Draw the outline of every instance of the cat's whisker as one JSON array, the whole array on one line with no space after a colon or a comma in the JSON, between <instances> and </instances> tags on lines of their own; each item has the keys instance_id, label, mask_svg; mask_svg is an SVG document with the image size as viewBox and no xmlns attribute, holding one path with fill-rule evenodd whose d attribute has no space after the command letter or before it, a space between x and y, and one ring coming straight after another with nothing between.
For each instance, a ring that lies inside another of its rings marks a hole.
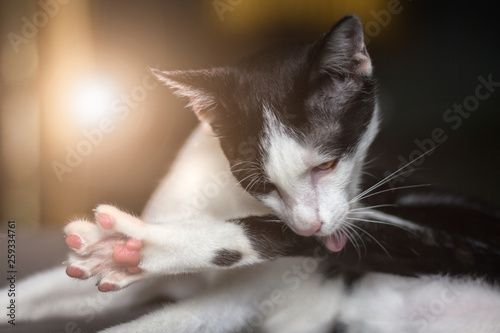
<instances>
[{"instance_id":1,"label":"cat's whisker","mask_svg":"<svg viewBox=\"0 0 500 333\"><path fill-rule=\"evenodd\" d=\"M255 183L256 179L258 179L258 178L254 176L249 182L245 188L245 192L251 193L251 190Z\"/></svg>"},{"instance_id":2,"label":"cat's whisker","mask_svg":"<svg viewBox=\"0 0 500 333\"><path fill-rule=\"evenodd\" d=\"M379 156L375 156L369 160L364 161L361 169L361 173L373 177L371 178L377 179L378 177L373 174L367 171L370 169L373 169L372 164L374 162L382 156L382 154L377 155Z\"/></svg>"},{"instance_id":3,"label":"cat's whisker","mask_svg":"<svg viewBox=\"0 0 500 333\"><path fill-rule=\"evenodd\" d=\"M247 167L249 168L245 168L233 169L232 171L237 173L242 172L255 172L259 170L255 168Z\"/></svg>"},{"instance_id":4,"label":"cat's whisker","mask_svg":"<svg viewBox=\"0 0 500 333\"><path fill-rule=\"evenodd\" d=\"M367 231L360 227L354 224L352 224L352 228L353 227L364 233L369 237L377 244L378 244L383 251L388 255L390 259L394 259L392 257L385 247L374 237Z\"/></svg>"},{"instance_id":5,"label":"cat's whisker","mask_svg":"<svg viewBox=\"0 0 500 333\"><path fill-rule=\"evenodd\" d=\"M366 219L354 217L347 217L347 219L355 221L365 222L375 224L387 225L396 227L411 233L413 233L413 231L411 228L396 224L397 223L389 222L382 222L384 221Z\"/></svg>"},{"instance_id":6,"label":"cat's whisker","mask_svg":"<svg viewBox=\"0 0 500 333\"><path fill-rule=\"evenodd\" d=\"M366 254L366 245L365 245L363 240L354 228L348 223L341 228L343 232L347 234L349 240L353 245L358 255L358 258L360 262L362 258L361 255L361 248L358 242L358 238L362 242L365 249L365 256Z\"/></svg>"},{"instance_id":7,"label":"cat's whisker","mask_svg":"<svg viewBox=\"0 0 500 333\"><path fill-rule=\"evenodd\" d=\"M362 192L353 198L349 203L352 203L359 200L361 198L372 191L388 182L393 179L399 176L399 173L418 160L422 158L432 152L438 147L439 147L439 144L437 145L431 149L423 153L419 156L407 163L403 166L398 169L366 190Z\"/></svg>"},{"instance_id":8,"label":"cat's whisker","mask_svg":"<svg viewBox=\"0 0 500 333\"><path fill-rule=\"evenodd\" d=\"M248 179L252 177L255 177L256 175L256 173L251 173L253 174L250 174L246 176L237 182L236 185L241 185L242 183L243 182Z\"/></svg>"},{"instance_id":9,"label":"cat's whisker","mask_svg":"<svg viewBox=\"0 0 500 333\"><path fill-rule=\"evenodd\" d=\"M266 219L265 222L278 223L282 223L282 220L278 219ZM283 225L287 226L284 224L283 224Z\"/></svg>"},{"instance_id":10,"label":"cat's whisker","mask_svg":"<svg viewBox=\"0 0 500 333\"><path fill-rule=\"evenodd\" d=\"M383 154L381 154L381 153L376 156L371 157L369 160L365 160L363 163L364 164L364 168L370 168L371 164L380 158Z\"/></svg>"},{"instance_id":11,"label":"cat's whisker","mask_svg":"<svg viewBox=\"0 0 500 333\"><path fill-rule=\"evenodd\" d=\"M362 212L366 211L368 212L373 209L387 207L396 207L399 205L395 204L380 204L378 205L368 206L366 207L362 206L357 208L351 209L351 212Z\"/></svg>"},{"instance_id":12,"label":"cat's whisker","mask_svg":"<svg viewBox=\"0 0 500 333\"><path fill-rule=\"evenodd\" d=\"M259 166L259 162L251 161L240 161L240 162L233 164L232 167L235 167L241 165L255 165Z\"/></svg>"},{"instance_id":13,"label":"cat's whisker","mask_svg":"<svg viewBox=\"0 0 500 333\"><path fill-rule=\"evenodd\" d=\"M250 167L240 167L238 168L234 168L232 171L236 173L252 173L259 172L259 170L258 168Z\"/></svg>"},{"instance_id":14,"label":"cat's whisker","mask_svg":"<svg viewBox=\"0 0 500 333\"><path fill-rule=\"evenodd\" d=\"M234 172L243 172L247 171L250 172L254 172L259 171L259 167L260 167L259 163L250 161L242 161L230 166L230 170Z\"/></svg>"},{"instance_id":15,"label":"cat's whisker","mask_svg":"<svg viewBox=\"0 0 500 333\"><path fill-rule=\"evenodd\" d=\"M253 181L258 177L256 173L253 173L242 179L242 183L244 180L248 180L248 184L244 188L247 193L248 191L250 186Z\"/></svg>"},{"instance_id":16,"label":"cat's whisker","mask_svg":"<svg viewBox=\"0 0 500 333\"><path fill-rule=\"evenodd\" d=\"M234 171L247 170L256 170L258 169L257 166L252 165L247 163L241 162L240 163L230 166L230 170Z\"/></svg>"},{"instance_id":17,"label":"cat's whisker","mask_svg":"<svg viewBox=\"0 0 500 333\"><path fill-rule=\"evenodd\" d=\"M360 193L354 197L348 202L351 203L357 202L364 198L365 198L365 196L369 194L374 190L396 178L400 176L400 175L397 170L395 173L388 176L378 182L377 183L366 190Z\"/></svg>"},{"instance_id":18,"label":"cat's whisker","mask_svg":"<svg viewBox=\"0 0 500 333\"><path fill-rule=\"evenodd\" d=\"M365 244L363 239L362 239L357 231L356 231L351 222L347 222L346 225L347 228L357 236L363 245L363 246L365 249L366 250L366 244ZM366 255L366 251L365 252Z\"/></svg>"},{"instance_id":19,"label":"cat's whisker","mask_svg":"<svg viewBox=\"0 0 500 333\"><path fill-rule=\"evenodd\" d=\"M375 179L377 179L377 176L369 172L363 170L363 171L360 172L363 174L369 176Z\"/></svg>"},{"instance_id":20,"label":"cat's whisker","mask_svg":"<svg viewBox=\"0 0 500 333\"><path fill-rule=\"evenodd\" d=\"M427 187L433 185L431 184L420 184L416 185L412 185L396 187L379 191L378 192L370 193L358 199L359 201L367 198L370 197L380 194L393 191L405 189L409 189L423 187Z\"/></svg>"},{"instance_id":21,"label":"cat's whisker","mask_svg":"<svg viewBox=\"0 0 500 333\"><path fill-rule=\"evenodd\" d=\"M251 188L252 188L258 184L258 183L263 181L264 177L261 173L259 176L260 177L257 177L253 183Z\"/></svg>"},{"instance_id":22,"label":"cat's whisker","mask_svg":"<svg viewBox=\"0 0 500 333\"><path fill-rule=\"evenodd\" d=\"M253 187L259 183L260 180L261 182L262 176L263 175L258 175L258 176L251 180L245 189L245 191L250 192L252 191Z\"/></svg>"},{"instance_id":23,"label":"cat's whisker","mask_svg":"<svg viewBox=\"0 0 500 333\"><path fill-rule=\"evenodd\" d=\"M288 225L287 226L284 222L282 225L282 231L283 233L289 228Z\"/></svg>"}]
</instances>

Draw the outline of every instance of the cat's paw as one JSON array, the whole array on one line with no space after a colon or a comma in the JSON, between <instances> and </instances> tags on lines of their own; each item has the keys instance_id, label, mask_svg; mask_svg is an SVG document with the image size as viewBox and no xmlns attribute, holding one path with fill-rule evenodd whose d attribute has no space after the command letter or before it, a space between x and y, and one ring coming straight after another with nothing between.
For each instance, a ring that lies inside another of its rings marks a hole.
<instances>
[{"instance_id":1,"label":"cat's paw","mask_svg":"<svg viewBox=\"0 0 500 333\"><path fill-rule=\"evenodd\" d=\"M85 279L94 276L98 278L98 289L103 292L121 289L139 280L144 279L146 274L140 266L141 258L142 240L146 226L144 222L133 216L108 205L99 205L95 211L96 223L80 220L72 222L65 227L66 243L74 251L69 256L66 272L70 277Z\"/></svg>"}]
</instances>

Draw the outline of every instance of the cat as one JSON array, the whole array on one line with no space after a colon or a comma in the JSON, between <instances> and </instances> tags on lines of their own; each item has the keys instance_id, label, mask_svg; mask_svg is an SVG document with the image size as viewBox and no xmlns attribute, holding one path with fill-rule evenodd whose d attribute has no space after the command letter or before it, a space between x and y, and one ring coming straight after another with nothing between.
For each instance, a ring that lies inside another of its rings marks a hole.
<instances>
[{"instance_id":1,"label":"cat","mask_svg":"<svg viewBox=\"0 0 500 333\"><path fill-rule=\"evenodd\" d=\"M362 184L362 173L368 149L378 132L380 116L372 64L363 40L362 24L356 16L346 16L314 43L284 43L267 48L229 67L187 71L154 71L159 80L187 99L201 123L188 140L168 174L152 197L140 219L109 205L99 205L95 211L95 222L76 220L65 226L66 242L71 250L66 266L53 269L19 282L18 320L36 320L53 316L86 317L92 310L104 316L113 311L122 311L147 299L165 296L178 301L127 323L108 328L102 332L385 332L500 332L500 291L495 284L500 272L499 219L497 212L449 197L442 199L416 193L392 198L391 204L377 204L371 207L361 201L381 190L390 178L368 186ZM482 230L472 231L456 225L473 221ZM98 291L107 293L106 303L95 307ZM78 281L96 277L98 284ZM453 224L442 216L453 216Z\"/></svg>"}]
</instances>

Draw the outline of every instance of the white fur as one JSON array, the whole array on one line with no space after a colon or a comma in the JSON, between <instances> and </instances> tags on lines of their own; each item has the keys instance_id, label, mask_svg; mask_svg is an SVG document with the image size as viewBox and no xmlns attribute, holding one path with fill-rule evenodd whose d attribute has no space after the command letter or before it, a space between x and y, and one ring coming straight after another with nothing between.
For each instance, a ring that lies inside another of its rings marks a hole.
<instances>
[{"instance_id":1,"label":"white fur","mask_svg":"<svg viewBox=\"0 0 500 333\"><path fill-rule=\"evenodd\" d=\"M283 126L269 108L264 108L267 158L265 162L265 171L269 180L277 186L279 193L275 191L261 198L263 202L280 216L297 233L309 235L308 231L320 224L320 229L313 233L318 236L328 236L340 228L344 222L351 208L356 205L351 201L358 192L361 170L368 147L373 140L378 130L378 107L377 107L365 134L353 153L347 158L340 159L337 165L333 170L321 171L313 170L319 165L330 160L332 157L320 155L314 147L307 147L288 134Z\"/></svg>"},{"instance_id":2,"label":"white fur","mask_svg":"<svg viewBox=\"0 0 500 333\"><path fill-rule=\"evenodd\" d=\"M265 110L264 114L266 118L266 139L267 159L265 163L265 171L270 181L275 184L279 192L274 191L267 197L263 198L264 202L280 216L296 231L307 230L311 228L313 224L322 222L319 212L319 199L317 191L311 172L312 168L324 162L311 148L305 147L289 136L270 110Z\"/></svg>"},{"instance_id":3,"label":"white fur","mask_svg":"<svg viewBox=\"0 0 500 333\"><path fill-rule=\"evenodd\" d=\"M443 277L405 278L380 274L370 274L359 282L351 297L347 298L340 316L340 320L347 323L352 323L353 332L371 332L390 333L409 332L413 333L422 332L428 333L453 332L486 332L491 333L500 331L500 295L498 289L491 287L479 280L463 279L454 279Z\"/></svg>"}]
</instances>

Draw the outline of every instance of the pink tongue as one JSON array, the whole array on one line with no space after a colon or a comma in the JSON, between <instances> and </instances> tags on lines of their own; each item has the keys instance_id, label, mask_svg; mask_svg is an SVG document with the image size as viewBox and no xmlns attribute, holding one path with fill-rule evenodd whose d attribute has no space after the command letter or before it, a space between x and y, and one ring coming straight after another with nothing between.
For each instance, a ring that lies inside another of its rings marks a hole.
<instances>
[{"instance_id":1,"label":"pink tongue","mask_svg":"<svg viewBox=\"0 0 500 333\"><path fill-rule=\"evenodd\" d=\"M333 234L324 238L324 240L325 244L330 251L335 252L339 252L345 245L347 241L347 235L342 232L338 232L340 233Z\"/></svg>"}]
</instances>

